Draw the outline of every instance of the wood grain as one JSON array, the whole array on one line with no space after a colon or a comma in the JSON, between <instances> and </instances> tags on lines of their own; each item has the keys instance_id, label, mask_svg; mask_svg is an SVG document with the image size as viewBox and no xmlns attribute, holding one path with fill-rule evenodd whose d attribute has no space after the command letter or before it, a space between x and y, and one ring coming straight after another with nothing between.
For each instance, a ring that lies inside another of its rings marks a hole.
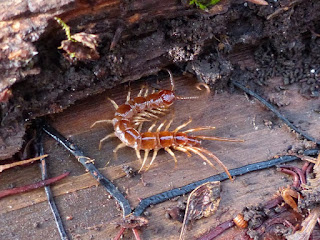
<instances>
[{"instance_id":1,"label":"wood grain","mask_svg":"<svg viewBox=\"0 0 320 240\"><path fill-rule=\"evenodd\" d=\"M160 152L153 166L141 176L126 178L121 166L129 165L136 169L140 166L133 149L127 148L119 151L117 161L113 157L112 151L120 141L115 138L105 142L100 152L98 148L99 140L113 131L112 126L98 126L90 129L91 124L97 120L112 118L114 111L107 97L113 98L118 104L124 103L127 93L127 86L123 85L96 96L91 97L71 107L64 112L53 116L51 120L54 127L80 147L86 155L94 159L96 166L126 194L132 206L136 206L140 199L205 178L223 171L219 166L215 170L204 164L202 160L195 156L187 159L183 153L176 153L178 160L177 167L168 153ZM172 129L191 117L193 121L189 127L204 125L217 126L214 131L204 132L208 135L244 139L245 143L233 143L204 141L203 146L211 151L221 159L229 169L269 159L276 155L284 154L290 145L297 145L301 142L269 112L256 101L245 97L241 92L232 93L222 92L212 94L203 96L199 100L185 101L176 101L170 114L165 117L174 119ZM68 233L74 239L112 239L119 229L111 223L121 216L114 200L109 198L105 190L94 181L68 152L47 136L45 142L45 153L49 154L49 176L55 176L64 171L71 171L71 176L55 185L53 189L62 217L72 216L73 220L65 220ZM231 218L248 205L256 204L272 197L279 187L288 184L291 180L273 168L237 177L234 182L226 181L221 184L221 202L217 212L214 216L197 221L191 230L186 233L186 239L193 239L222 222ZM24 238L33 239L59 239L53 219L42 188L32 192L10 197L0 200L0 215L0 239ZM284 95L292 103L280 110L291 120L301 126L311 135L318 139L320 131L319 114L311 110L319 105L315 100L307 100L299 96L293 85ZM142 229L142 239L178 239L181 223L171 221L165 218L165 208L177 206L175 201L168 201L146 210L150 213L148 227ZM41 176L37 164L26 168L12 169L0 174L0 190L13 184L18 186L34 181ZM188 96L202 94L194 88L196 80L189 76L175 78L177 95ZM142 83L136 82L131 85L132 93L136 95ZM170 86L168 80L164 79L158 84L163 88ZM264 124L264 120L270 120L274 123L271 129ZM132 233L128 231L124 239L133 239Z\"/></svg>"}]
</instances>

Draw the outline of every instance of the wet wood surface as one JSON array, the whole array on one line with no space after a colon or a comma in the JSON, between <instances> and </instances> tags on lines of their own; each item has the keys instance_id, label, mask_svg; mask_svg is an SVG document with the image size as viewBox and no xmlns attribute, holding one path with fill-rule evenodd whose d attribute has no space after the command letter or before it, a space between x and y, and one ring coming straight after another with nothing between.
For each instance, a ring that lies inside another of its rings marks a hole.
<instances>
[{"instance_id":1,"label":"wet wood surface","mask_svg":"<svg viewBox=\"0 0 320 240\"><path fill-rule=\"evenodd\" d=\"M176 167L171 156L163 151L159 152L155 162L148 172L127 179L122 167L128 165L137 170L140 166L133 149L128 148L120 149L116 160L111 151L121 142L115 138L106 141L99 152L98 148L99 140L113 131L112 126L103 124L90 129L91 124L98 120L112 118L114 110L107 96L121 104L125 102L128 86L123 85L80 102L61 113L53 116L50 121L55 128L81 148L88 157L95 159L95 166L125 193L132 207L136 206L140 199L205 178L223 171L216 163L217 169L213 169L207 165L197 156L187 158L184 153L176 152L178 163ZM180 96L202 95L198 100L176 101L168 115L161 119L174 119L172 129L189 119L194 119L189 127L206 126L216 126L215 130L203 132L207 135L243 139L245 143L236 143L204 141L202 146L211 151L230 169L257 162L264 161L278 155L285 154L289 146L300 146L302 141L257 101L246 97L241 91L216 93L212 92L207 96L195 89L196 80L191 76L176 77L176 94ZM60 211L69 236L73 239L113 239L119 230L112 222L120 219L122 214L115 202L109 195L62 146L46 135L45 140L45 153L49 154L48 161L50 178L66 171L71 171L71 175L52 187ZM279 187L289 185L292 179L273 168L237 177L234 182L224 181L221 185L221 201L217 213L213 216L196 221L191 230L186 232L186 239L194 239L215 226L233 217L246 206L259 203L271 198ZM42 188L31 192L5 198L0 200L0 239L60 239ZM296 86L290 86L288 90L280 93L271 90L277 82L270 82L268 87L269 97L279 101L287 101L289 105L281 108L281 112L300 128L316 138L320 139L320 115L314 110L319 108L319 102L312 99L308 100L300 96ZM168 201L147 209L149 225L141 230L142 239L178 239L181 223L172 221L165 217L166 209L177 206L177 201ZM27 167L11 169L0 174L0 189L32 183L40 179L40 168L35 164ZM136 82L131 85L132 95L137 94L143 82ZM161 88L169 87L169 79L162 79L159 83ZM124 239L134 239L132 232L127 231ZM273 123L271 127L265 125L266 120ZM224 239L229 235L227 231L220 239ZM146 129L151 124L145 123Z\"/></svg>"}]
</instances>

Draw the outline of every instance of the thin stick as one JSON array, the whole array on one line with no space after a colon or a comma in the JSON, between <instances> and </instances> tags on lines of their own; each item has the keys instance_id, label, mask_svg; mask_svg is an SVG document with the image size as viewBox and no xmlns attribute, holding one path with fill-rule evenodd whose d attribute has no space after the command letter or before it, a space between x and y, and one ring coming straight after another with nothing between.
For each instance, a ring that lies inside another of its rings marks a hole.
<instances>
[{"instance_id":1,"label":"thin stick","mask_svg":"<svg viewBox=\"0 0 320 240\"><path fill-rule=\"evenodd\" d=\"M35 161L39 160L43 158L45 158L49 155L46 154L44 155L33 158L21 161L19 161L12 163L8 164L0 165L0 172L4 171L4 170L12 168L17 166L21 166L26 164L31 163Z\"/></svg>"},{"instance_id":2,"label":"thin stick","mask_svg":"<svg viewBox=\"0 0 320 240\"><path fill-rule=\"evenodd\" d=\"M69 239L63 223L57 207L55 203L54 197L51 190L50 186L45 186L44 188L51 211L54 217L55 221L60 237L61 240L67 240ZM43 132L38 125L37 130L37 134L36 143L38 154L39 155L43 155L44 151L43 144ZM48 175L47 168L46 159L42 158L39 165L41 170L41 174L42 180L44 180L48 179Z\"/></svg>"},{"instance_id":3,"label":"thin stick","mask_svg":"<svg viewBox=\"0 0 320 240\"><path fill-rule=\"evenodd\" d=\"M101 174L91 161L87 160L91 158L86 157L82 151L74 144L68 140L56 130L48 124L43 124L42 128L44 132L45 132L54 139L61 144L78 159L78 160L95 179L108 191L119 204L123 211L123 216L125 217L131 213L131 207L128 200L125 197L111 181L107 178Z\"/></svg>"},{"instance_id":4,"label":"thin stick","mask_svg":"<svg viewBox=\"0 0 320 240\"><path fill-rule=\"evenodd\" d=\"M304 133L296 127L286 118L277 110L276 110L274 106L268 102L256 93L249 89L244 86L238 82L236 81L232 81L233 84L244 91L245 92L250 95L257 99L270 110L280 119L290 128L302 136L306 139L310 141L314 142L318 145L320 145L320 141L318 141L314 138L305 133Z\"/></svg>"},{"instance_id":5,"label":"thin stick","mask_svg":"<svg viewBox=\"0 0 320 240\"><path fill-rule=\"evenodd\" d=\"M27 185L20 187L9 189L5 189L7 190L0 191L0 199L1 199L7 196L14 195L20 193L26 192L39 188L52 184L64 178L69 175L70 172L66 172L66 173L60 175L52 178L28 185Z\"/></svg>"},{"instance_id":6,"label":"thin stick","mask_svg":"<svg viewBox=\"0 0 320 240\"><path fill-rule=\"evenodd\" d=\"M192 191L197 187L207 182L214 181L223 181L229 179L227 174L224 172L207 178L184 186L160 193L146 198L141 200L137 207L136 207L132 215L139 216L145 211L146 207L147 208L151 205L155 205L184 194L186 194ZM265 169L289 162L299 159L299 157L295 156L283 156L278 158L274 158L270 160L265 161L251 164L237 168L229 170L231 176L238 176L255 171ZM312 150L308 150L304 151L303 155L318 155L318 149L314 149Z\"/></svg>"}]
</instances>

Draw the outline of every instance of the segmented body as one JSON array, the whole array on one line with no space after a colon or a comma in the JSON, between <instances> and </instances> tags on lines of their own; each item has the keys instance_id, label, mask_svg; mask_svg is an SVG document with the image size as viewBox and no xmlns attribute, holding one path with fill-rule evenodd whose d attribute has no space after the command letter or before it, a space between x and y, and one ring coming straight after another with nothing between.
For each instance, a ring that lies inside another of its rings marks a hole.
<instances>
[{"instance_id":1,"label":"segmented body","mask_svg":"<svg viewBox=\"0 0 320 240\"><path fill-rule=\"evenodd\" d=\"M153 144L148 144L147 138L152 136L147 132L141 134L134 126L141 122L148 119L142 119L142 121L135 120L134 117L140 113L144 113L148 110L150 110L154 113L149 113L152 114L157 112L159 113L165 109L169 108L172 104L175 99L174 91L168 90L163 90L158 92L151 94L146 97L142 97L140 96L128 101L124 104L119 106L116 110L112 123L115 131L115 135L124 143L129 147L141 150L148 149L144 147ZM159 149L159 144L155 144L152 148L158 147ZM150 139L151 143L154 140Z\"/></svg>"},{"instance_id":2,"label":"segmented body","mask_svg":"<svg viewBox=\"0 0 320 240\"><path fill-rule=\"evenodd\" d=\"M157 118L157 115L162 114L172 105L175 99L194 99L198 97L180 97L175 95L173 90L174 86L171 73L169 71L172 86L172 90L163 90L147 95L147 89L145 95L141 97L142 89L136 98L130 99L130 91L128 94L126 103L119 106L112 100L110 100L116 109L113 120L101 120L94 123L92 127L98 123L112 123L114 127L114 132L101 139L99 149L104 141L111 137L117 137L123 142L114 149L115 154L121 148L127 146L135 149L138 159L142 160L140 154L140 150L144 150L145 152L142 164L140 171L144 168L150 151L153 150L153 155L151 160L147 169L151 166L157 155L158 150L163 149L169 153L173 158L176 163L177 161L175 155L170 148L186 153L188 156L192 156L190 152L197 154L210 165L214 166L207 156L213 159L223 167L230 179L232 178L226 166L212 153L206 149L200 147L201 143L201 139L222 141L239 142L239 140L229 139L216 137L200 136L191 136L187 133L203 130L214 129L215 127L208 126L195 128L184 131L178 131L191 123L191 119L179 126L173 131L168 130L172 122L168 122L163 132L161 129L165 125L166 121L160 124L155 132L151 130L155 127L155 123L151 125L147 132L141 132L142 123L146 121L150 121L150 118Z\"/></svg>"}]
</instances>

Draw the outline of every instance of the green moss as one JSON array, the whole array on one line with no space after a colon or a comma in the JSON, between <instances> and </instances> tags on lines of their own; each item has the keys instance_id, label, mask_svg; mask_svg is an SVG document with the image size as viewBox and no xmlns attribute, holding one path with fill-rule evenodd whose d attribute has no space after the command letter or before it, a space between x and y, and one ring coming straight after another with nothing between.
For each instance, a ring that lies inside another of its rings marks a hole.
<instances>
[{"instance_id":1,"label":"green moss","mask_svg":"<svg viewBox=\"0 0 320 240\"><path fill-rule=\"evenodd\" d=\"M188 3L191 5L195 5L202 10L206 10L209 7L216 4L217 3L221 1L219 0L192 0Z\"/></svg>"},{"instance_id":2,"label":"green moss","mask_svg":"<svg viewBox=\"0 0 320 240\"><path fill-rule=\"evenodd\" d=\"M54 18L62 27L65 31L66 35L68 39L69 40L74 42L78 42L76 40L71 37L70 28L64 21L57 17L54 17Z\"/></svg>"}]
</instances>

